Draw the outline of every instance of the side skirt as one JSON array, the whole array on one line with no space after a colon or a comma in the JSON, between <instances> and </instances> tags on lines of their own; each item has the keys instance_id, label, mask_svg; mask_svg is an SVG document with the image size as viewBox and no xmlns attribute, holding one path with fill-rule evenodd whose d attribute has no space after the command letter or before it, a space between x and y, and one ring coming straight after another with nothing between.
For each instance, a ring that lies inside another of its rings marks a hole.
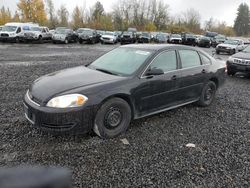
<instances>
[{"instance_id":1,"label":"side skirt","mask_svg":"<svg viewBox=\"0 0 250 188\"><path fill-rule=\"evenodd\" d=\"M183 106L193 103L198 101L200 99L195 99L197 100L194 100L184 103L170 107L155 111L141 116L135 116L134 118L135 120L138 119L153 115L166 111L170 110Z\"/></svg>"}]
</instances>

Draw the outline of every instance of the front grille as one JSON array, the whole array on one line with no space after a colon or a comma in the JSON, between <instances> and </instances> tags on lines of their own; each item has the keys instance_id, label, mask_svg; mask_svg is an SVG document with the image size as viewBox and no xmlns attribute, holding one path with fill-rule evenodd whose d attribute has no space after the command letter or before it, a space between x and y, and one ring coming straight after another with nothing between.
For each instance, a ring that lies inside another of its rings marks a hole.
<instances>
[{"instance_id":1,"label":"front grille","mask_svg":"<svg viewBox=\"0 0 250 188\"><path fill-rule=\"evenodd\" d=\"M9 35L5 33L2 33L1 36L4 37L9 37Z\"/></svg>"},{"instance_id":2,"label":"front grille","mask_svg":"<svg viewBox=\"0 0 250 188\"><path fill-rule=\"evenodd\" d=\"M234 59L234 63L237 64L246 65L250 65L250 60L240 59Z\"/></svg>"},{"instance_id":3,"label":"front grille","mask_svg":"<svg viewBox=\"0 0 250 188\"><path fill-rule=\"evenodd\" d=\"M103 37L105 38L102 39L106 40L110 40L110 38Z\"/></svg>"},{"instance_id":4,"label":"front grille","mask_svg":"<svg viewBox=\"0 0 250 188\"><path fill-rule=\"evenodd\" d=\"M219 46L220 49L227 49L227 47Z\"/></svg>"}]
</instances>

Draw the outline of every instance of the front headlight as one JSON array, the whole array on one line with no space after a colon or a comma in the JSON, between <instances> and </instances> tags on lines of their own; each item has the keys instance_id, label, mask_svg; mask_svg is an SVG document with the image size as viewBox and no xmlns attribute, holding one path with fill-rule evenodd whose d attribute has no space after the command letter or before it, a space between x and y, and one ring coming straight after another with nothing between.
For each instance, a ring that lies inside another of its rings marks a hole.
<instances>
[{"instance_id":1,"label":"front headlight","mask_svg":"<svg viewBox=\"0 0 250 188\"><path fill-rule=\"evenodd\" d=\"M82 106L87 102L88 98L86 96L79 94L68 94L70 95L65 95L56 97L51 99L47 104L46 106L48 107L59 108L67 108L78 107Z\"/></svg>"},{"instance_id":2,"label":"front headlight","mask_svg":"<svg viewBox=\"0 0 250 188\"><path fill-rule=\"evenodd\" d=\"M234 59L231 55L228 59L229 62L234 62Z\"/></svg>"}]
</instances>

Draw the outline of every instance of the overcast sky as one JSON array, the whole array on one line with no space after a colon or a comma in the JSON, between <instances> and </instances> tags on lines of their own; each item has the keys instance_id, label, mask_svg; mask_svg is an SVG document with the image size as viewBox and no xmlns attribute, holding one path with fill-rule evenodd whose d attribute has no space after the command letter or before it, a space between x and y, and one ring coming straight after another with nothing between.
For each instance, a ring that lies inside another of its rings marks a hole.
<instances>
[{"instance_id":1,"label":"overcast sky","mask_svg":"<svg viewBox=\"0 0 250 188\"><path fill-rule=\"evenodd\" d=\"M212 17L217 20L222 21L226 21L227 24L232 26L234 22L236 15L237 9L240 3L245 2L250 6L250 0L164 0L170 7L170 15L173 16L177 15L185 11L190 8L193 8L199 11L202 18L202 23ZM71 13L76 5L82 6L84 5L88 7L92 6L97 0L53 0L56 8L59 8L62 3L67 7ZM13 12L16 8L16 4L19 0L0 0L0 6L4 6L9 7ZM106 11L112 11L112 5L119 0L99 0L103 5Z\"/></svg>"}]
</instances>

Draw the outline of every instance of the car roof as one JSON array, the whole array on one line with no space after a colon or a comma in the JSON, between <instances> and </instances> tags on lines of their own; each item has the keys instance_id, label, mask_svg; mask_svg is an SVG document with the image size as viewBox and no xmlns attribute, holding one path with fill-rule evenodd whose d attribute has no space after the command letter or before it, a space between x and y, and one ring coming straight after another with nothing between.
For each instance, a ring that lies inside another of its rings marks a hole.
<instances>
[{"instance_id":1,"label":"car roof","mask_svg":"<svg viewBox=\"0 0 250 188\"><path fill-rule=\"evenodd\" d=\"M170 44L129 44L131 45L125 45L120 47L123 48L131 48L140 49L156 51L167 49L193 49L198 50L193 47L180 45Z\"/></svg>"}]
</instances>

